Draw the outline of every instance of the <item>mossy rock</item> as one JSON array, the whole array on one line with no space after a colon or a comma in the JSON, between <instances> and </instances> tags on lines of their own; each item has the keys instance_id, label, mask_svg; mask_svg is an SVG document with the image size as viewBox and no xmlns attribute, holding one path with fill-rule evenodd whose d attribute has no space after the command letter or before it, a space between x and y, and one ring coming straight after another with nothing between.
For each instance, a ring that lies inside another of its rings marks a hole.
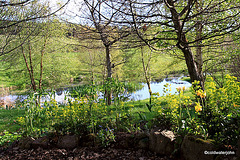
<instances>
[{"instance_id":1,"label":"mossy rock","mask_svg":"<svg viewBox=\"0 0 240 160\"><path fill-rule=\"evenodd\" d=\"M216 146L214 145L214 141L212 140L205 140L195 136L185 136L181 146L181 153L185 160L212 160L214 159L214 155L205 154L207 150L208 151L212 151L217 150Z\"/></svg>"},{"instance_id":2,"label":"mossy rock","mask_svg":"<svg viewBox=\"0 0 240 160\"><path fill-rule=\"evenodd\" d=\"M204 140L204 139L194 136L187 136L188 140L193 141L197 143L206 144L206 143L209 144L213 144L213 146L215 141L211 139Z\"/></svg>"}]
</instances>

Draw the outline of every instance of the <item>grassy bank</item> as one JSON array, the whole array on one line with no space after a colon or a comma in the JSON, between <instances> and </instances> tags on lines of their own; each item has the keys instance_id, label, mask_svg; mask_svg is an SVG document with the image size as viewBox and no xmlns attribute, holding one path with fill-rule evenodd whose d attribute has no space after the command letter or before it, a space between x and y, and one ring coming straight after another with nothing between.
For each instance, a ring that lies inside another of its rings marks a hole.
<instances>
[{"instance_id":1,"label":"grassy bank","mask_svg":"<svg viewBox=\"0 0 240 160\"><path fill-rule=\"evenodd\" d=\"M205 139L213 139L217 143L232 145L236 145L240 122L239 105L240 107L240 84L237 79L226 74L224 88L217 88L215 83L211 78L206 82L205 91L197 88L194 92L182 87L177 88L179 95L174 95L170 93L170 84L164 85L164 96L152 97L150 104L149 99L138 101L123 102L116 98L113 105L106 106L103 100L96 101L97 94L92 90L81 97L74 100L69 100L67 105L60 105L53 99L45 104L41 107L37 106L32 98L25 106L26 110L25 115L23 115L24 110L0 110L1 114L1 129L2 135L0 138L1 144L6 143L4 136L9 135L2 131L5 130L12 132L17 131L21 126L23 135L38 137L45 133L53 132L58 135L71 134L80 134L80 136L92 134L104 142L114 141L114 133L121 132L128 132L133 133L145 131L149 131L154 127L171 130L182 138L186 135L190 134ZM118 91L121 91L118 85Z\"/></svg>"},{"instance_id":2,"label":"grassy bank","mask_svg":"<svg viewBox=\"0 0 240 160\"><path fill-rule=\"evenodd\" d=\"M3 133L4 130L6 130L10 132L14 132L18 131L21 127L17 122L17 118L23 116L24 116L25 110L23 109L12 109L8 110L4 109L0 109L0 133Z\"/></svg>"}]
</instances>

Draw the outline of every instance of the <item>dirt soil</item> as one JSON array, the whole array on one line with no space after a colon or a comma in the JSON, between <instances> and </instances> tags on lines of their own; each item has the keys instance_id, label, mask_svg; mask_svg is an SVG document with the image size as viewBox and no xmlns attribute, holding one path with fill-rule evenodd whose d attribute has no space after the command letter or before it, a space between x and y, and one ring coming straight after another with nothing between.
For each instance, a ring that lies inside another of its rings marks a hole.
<instances>
[{"instance_id":1,"label":"dirt soil","mask_svg":"<svg viewBox=\"0 0 240 160\"><path fill-rule=\"evenodd\" d=\"M106 148L101 147L87 146L80 146L74 149L61 149L54 147L46 149L41 148L33 149L19 149L19 147L16 147L18 142L13 143L8 149L0 148L0 160L180 160L178 159L165 156L161 156L147 150L143 149L138 149L134 144L134 143L128 134L123 134L118 135L116 139L117 141Z\"/></svg>"},{"instance_id":2,"label":"dirt soil","mask_svg":"<svg viewBox=\"0 0 240 160\"><path fill-rule=\"evenodd\" d=\"M91 160L144 160L171 160L171 158L167 157L162 157L158 156L155 154L145 150L139 149L138 150L132 149L125 149L103 148L105 149L86 147L82 147L80 148L76 148L72 150L60 149L55 148L53 149L42 149L42 148L26 150L12 150L4 151L0 153L0 159L3 160Z\"/></svg>"}]
</instances>

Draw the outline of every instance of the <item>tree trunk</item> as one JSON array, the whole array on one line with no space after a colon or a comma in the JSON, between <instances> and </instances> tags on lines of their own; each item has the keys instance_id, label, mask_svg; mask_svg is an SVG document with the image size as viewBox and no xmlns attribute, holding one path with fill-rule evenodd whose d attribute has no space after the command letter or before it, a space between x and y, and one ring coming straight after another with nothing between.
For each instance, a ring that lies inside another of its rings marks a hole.
<instances>
[{"instance_id":1,"label":"tree trunk","mask_svg":"<svg viewBox=\"0 0 240 160\"><path fill-rule=\"evenodd\" d=\"M176 31L178 39L177 47L183 52L187 66L189 75L190 75L191 82L198 81L200 81L200 84L199 84L202 89L204 89L203 81L201 77L203 76L199 74L196 62L194 59L194 57L190 47L189 46L184 32L183 29L184 22L180 21L182 20L179 13L177 11L174 6L174 1L172 0L167 0L167 2L171 13L174 25L174 27Z\"/></svg>"},{"instance_id":2,"label":"tree trunk","mask_svg":"<svg viewBox=\"0 0 240 160\"><path fill-rule=\"evenodd\" d=\"M89 50L89 54L91 66L90 65L91 69L91 82L93 86L94 84L94 63L92 55Z\"/></svg>"},{"instance_id":3,"label":"tree trunk","mask_svg":"<svg viewBox=\"0 0 240 160\"><path fill-rule=\"evenodd\" d=\"M107 74L107 81L110 81L112 77L112 68L111 59L110 52L110 48L109 46L105 46L106 50L106 58ZM112 93L111 89L108 89L104 92L106 92L106 101L107 105L111 105L112 101Z\"/></svg>"},{"instance_id":4,"label":"tree trunk","mask_svg":"<svg viewBox=\"0 0 240 160\"><path fill-rule=\"evenodd\" d=\"M190 75L191 82L194 82L195 80L200 82L200 84L199 84L202 89L204 89L203 81L202 77L203 76L199 74L196 62L195 63L194 57L191 50L189 46L187 44L187 47L183 47L179 44L177 45L179 49L181 49L184 54L185 59L187 66L189 75Z\"/></svg>"},{"instance_id":5,"label":"tree trunk","mask_svg":"<svg viewBox=\"0 0 240 160\"><path fill-rule=\"evenodd\" d=\"M29 67L28 63L24 50L23 46L21 46L22 53L24 58L25 63L28 71L31 82L32 88L35 84L34 77L32 77L32 73ZM35 92L34 88L33 89Z\"/></svg>"},{"instance_id":6,"label":"tree trunk","mask_svg":"<svg viewBox=\"0 0 240 160\"><path fill-rule=\"evenodd\" d=\"M42 82L43 68L43 58L46 46L47 42L47 37L44 41L44 45L41 51L41 56L40 69L40 74L39 85L39 89L42 89Z\"/></svg>"},{"instance_id":7,"label":"tree trunk","mask_svg":"<svg viewBox=\"0 0 240 160\"><path fill-rule=\"evenodd\" d=\"M28 47L29 51L28 49L29 57L30 69L31 77L32 87L35 92L36 90L36 84L34 78L34 74L32 62L32 52L31 48L30 41L28 41Z\"/></svg>"},{"instance_id":8,"label":"tree trunk","mask_svg":"<svg viewBox=\"0 0 240 160\"><path fill-rule=\"evenodd\" d=\"M149 102L151 106L152 100L151 102L152 98L151 100L152 93L151 88L151 78L148 74L150 59L151 61L151 57L150 55L149 60L147 66L145 65L143 52L143 48L141 45L141 52L142 62L144 73L144 74L148 88L150 97Z\"/></svg>"},{"instance_id":9,"label":"tree trunk","mask_svg":"<svg viewBox=\"0 0 240 160\"><path fill-rule=\"evenodd\" d=\"M201 80L204 86L203 69L202 71L203 65L203 59L202 46L201 48L202 41L200 40L202 37L202 32L203 28L202 19L199 19L199 22L197 22L196 29L196 38L197 42L196 45L197 43L196 52L196 60L198 72L201 77ZM199 11L203 8L201 6L202 4L202 0L198 1L200 2L196 2L196 7Z\"/></svg>"}]
</instances>

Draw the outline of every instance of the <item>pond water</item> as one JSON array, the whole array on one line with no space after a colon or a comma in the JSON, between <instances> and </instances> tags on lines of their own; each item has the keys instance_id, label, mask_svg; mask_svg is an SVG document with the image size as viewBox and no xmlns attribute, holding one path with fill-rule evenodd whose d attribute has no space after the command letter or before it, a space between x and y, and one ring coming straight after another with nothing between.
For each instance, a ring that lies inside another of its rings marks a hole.
<instances>
[{"instance_id":1,"label":"pond water","mask_svg":"<svg viewBox=\"0 0 240 160\"><path fill-rule=\"evenodd\" d=\"M176 94L177 90L176 88L185 86L187 88L191 87L191 83L190 83L186 81L180 81L181 77L179 78L165 79L161 82L153 82L151 83L151 87L152 93L157 93L157 91L160 95L161 97L163 94L163 89L165 84L166 86L166 83L170 84L171 89L172 90L167 93ZM129 100L141 100L145 99L150 98L149 92L148 91L148 87L146 83L142 83L142 84L144 87L140 90L136 91L136 92L131 94L129 98L131 99Z\"/></svg>"},{"instance_id":2,"label":"pond water","mask_svg":"<svg viewBox=\"0 0 240 160\"><path fill-rule=\"evenodd\" d=\"M163 89L165 84L168 83L171 85L171 91L168 93L176 94L177 90L176 89L177 87L181 87L185 86L187 88L191 86L191 83L190 83L186 81L181 81L180 79L181 77L179 78L165 79L161 82L153 82L151 83L151 87L152 93L157 93L157 91L160 95L161 97L163 94ZM149 98L150 96L149 97L148 87L146 83L142 83L143 87L143 88L133 93L129 93L128 96L129 96L129 100L135 100L133 101L140 100L141 100ZM66 89L58 89L52 97L59 103L67 103L67 100L68 98L73 99L72 97L68 96L68 88L64 88ZM25 95L11 95L10 93L10 95L2 97L0 97L0 100L4 100L7 104L7 105L11 105L15 103L16 102L20 102L27 98L27 96ZM47 97L43 97L41 101L50 100L50 98L48 95Z\"/></svg>"}]
</instances>

